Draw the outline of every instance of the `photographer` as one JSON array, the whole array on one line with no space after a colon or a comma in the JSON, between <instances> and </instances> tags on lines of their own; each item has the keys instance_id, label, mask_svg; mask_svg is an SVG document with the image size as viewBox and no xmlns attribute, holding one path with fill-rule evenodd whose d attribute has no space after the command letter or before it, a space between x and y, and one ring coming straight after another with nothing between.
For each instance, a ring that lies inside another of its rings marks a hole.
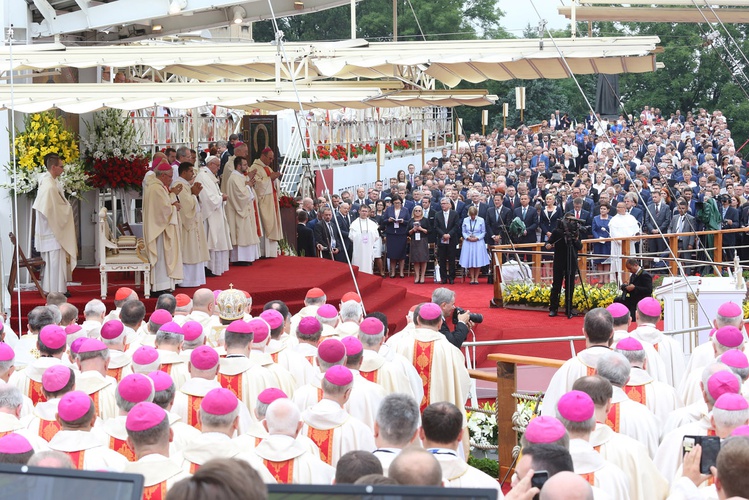
<instances>
[{"instance_id":1,"label":"photographer","mask_svg":"<svg viewBox=\"0 0 749 500\"><path fill-rule=\"evenodd\" d=\"M546 249L554 248L553 273L553 281L549 309L549 317L557 316L559 304L559 297L563 280L565 288L565 311L568 318L572 318L572 300L574 291L575 275L577 271L577 253L582 247L580 237L583 221L575 218L573 214L567 214L559 223L552 233L545 245Z\"/></svg>"},{"instance_id":2,"label":"photographer","mask_svg":"<svg viewBox=\"0 0 749 500\"><path fill-rule=\"evenodd\" d=\"M442 311L443 320L440 331L447 339L450 343L459 348L466 339L469 331L475 325L471 320L472 314L468 310L457 313L457 322L453 316L453 322L455 326L454 331L451 332L447 324L449 318L452 316L455 309L455 294L452 290L442 287L434 290L432 297L432 302L438 304Z\"/></svg>"}]
</instances>

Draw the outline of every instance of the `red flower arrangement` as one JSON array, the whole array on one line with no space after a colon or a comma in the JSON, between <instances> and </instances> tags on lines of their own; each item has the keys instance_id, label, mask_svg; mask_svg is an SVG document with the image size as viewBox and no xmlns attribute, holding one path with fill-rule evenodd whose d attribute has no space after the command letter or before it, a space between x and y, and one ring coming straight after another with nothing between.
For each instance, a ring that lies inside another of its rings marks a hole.
<instances>
[{"instance_id":1,"label":"red flower arrangement","mask_svg":"<svg viewBox=\"0 0 749 500\"><path fill-rule=\"evenodd\" d=\"M390 143L386 143L385 146L386 152L391 153L393 152L393 149Z\"/></svg>"},{"instance_id":2,"label":"red flower arrangement","mask_svg":"<svg viewBox=\"0 0 749 500\"><path fill-rule=\"evenodd\" d=\"M295 202L293 197L286 195L279 197L279 207L282 208L295 208L296 206Z\"/></svg>"},{"instance_id":3,"label":"red flower arrangement","mask_svg":"<svg viewBox=\"0 0 749 500\"><path fill-rule=\"evenodd\" d=\"M141 191L143 179L148 169L149 159L142 156L134 156L130 157L112 157L104 159L88 160L89 176L91 184L96 188L106 188L134 190Z\"/></svg>"}]
</instances>

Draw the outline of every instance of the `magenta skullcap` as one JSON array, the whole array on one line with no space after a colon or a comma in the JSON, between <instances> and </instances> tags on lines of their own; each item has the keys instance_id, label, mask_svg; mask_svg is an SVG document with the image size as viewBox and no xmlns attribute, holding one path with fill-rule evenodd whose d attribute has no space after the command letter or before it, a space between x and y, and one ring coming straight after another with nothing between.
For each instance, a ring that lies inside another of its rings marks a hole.
<instances>
[{"instance_id":1,"label":"magenta skullcap","mask_svg":"<svg viewBox=\"0 0 749 500\"><path fill-rule=\"evenodd\" d=\"M280 327L284 322L284 318L282 314L278 311L274 309L269 309L264 311L260 314L260 318L266 321L272 329L276 329Z\"/></svg>"},{"instance_id":2,"label":"magenta skullcap","mask_svg":"<svg viewBox=\"0 0 749 500\"><path fill-rule=\"evenodd\" d=\"M214 303L218 298L218 297L222 291L223 290L218 289L213 291L214 297Z\"/></svg>"},{"instance_id":3,"label":"magenta skullcap","mask_svg":"<svg viewBox=\"0 0 749 500\"><path fill-rule=\"evenodd\" d=\"M263 319L259 318L255 318L247 322L253 334L253 342L258 343L262 343L269 337L270 333L270 327Z\"/></svg>"},{"instance_id":4,"label":"magenta skullcap","mask_svg":"<svg viewBox=\"0 0 749 500\"><path fill-rule=\"evenodd\" d=\"M733 430L730 435L733 437L736 436L749 436L749 425L741 425Z\"/></svg>"},{"instance_id":5,"label":"magenta skullcap","mask_svg":"<svg viewBox=\"0 0 749 500\"><path fill-rule=\"evenodd\" d=\"M151 322L157 325L163 325L171 321L172 321L172 315L167 311L163 309L156 309L149 318L149 322Z\"/></svg>"},{"instance_id":6,"label":"magenta skullcap","mask_svg":"<svg viewBox=\"0 0 749 500\"><path fill-rule=\"evenodd\" d=\"M100 330L101 337L106 340L110 340L114 339L118 337L122 334L124 330L124 326L122 322L118 320L109 320L103 324Z\"/></svg>"},{"instance_id":7,"label":"magenta skullcap","mask_svg":"<svg viewBox=\"0 0 749 500\"><path fill-rule=\"evenodd\" d=\"M421 318L428 321L435 320L442 316L442 311L438 304L432 303L426 303L421 306L419 314Z\"/></svg>"},{"instance_id":8,"label":"magenta skullcap","mask_svg":"<svg viewBox=\"0 0 749 500\"><path fill-rule=\"evenodd\" d=\"M158 330L169 333L183 335L183 331L181 326L177 323L173 321L170 321L160 326Z\"/></svg>"},{"instance_id":9,"label":"magenta skullcap","mask_svg":"<svg viewBox=\"0 0 749 500\"><path fill-rule=\"evenodd\" d=\"M162 161L160 161L156 167L155 171L165 172L172 171L173 167L166 162Z\"/></svg>"},{"instance_id":10,"label":"magenta skullcap","mask_svg":"<svg viewBox=\"0 0 749 500\"><path fill-rule=\"evenodd\" d=\"M357 337L353 336L348 336L341 339L341 340L346 350L346 356L354 356L360 354L363 350L363 346L361 342Z\"/></svg>"},{"instance_id":11,"label":"magenta skullcap","mask_svg":"<svg viewBox=\"0 0 749 500\"><path fill-rule=\"evenodd\" d=\"M202 345L193 350L190 356L190 362L192 366L199 370L208 370L217 366L219 362L219 357L217 352L210 346Z\"/></svg>"},{"instance_id":12,"label":"magenta skullcap","mask_svg":"<svg viewBox=\"0 0 749 500\"><path fill-rule=\"evenodd\" d=\"M21 435L14 432L12 432L0 438L0 453L5 454L23 454L33 450L33 447L27 439Z\"/></svg>"},{"instance_id":13,"label":"magenta skullcap","mask_svg":"<svg viewBox=\"0 0 749 500\"><path fill-rule=\"evenodd\" d=\"M723 353L720 357L720 361L728 366L732 368L741 369L749 368L749 361L746 355L741 350L735 349L731 349Z\"/></svg>"},{"instance_id":14,"label":"magenta skullcap","mask_svg":"<svg viewBox=\"0 0 749 500\"><path fill-rule=\"evenodd\" d=\"M583 422L593 418L595 410L595 406L591 397L586 393L581 391L573 390L563 395L557 404L557 409L560 415L565 419L572 422Z\"/></svg>"},{"instance_id":15,"label":"magenta skullcap","mask_svg":"<svg viewBox=\"0 0 749 500\"><path fill-rule=\"evenodd\" d=\"M351 384L353 381L353 374L350 369L342 365L337 365L332 367L325 372L324 378L330 383L337 386L345 386Z\"/></svg>"},{"instance_id":16,"label":"magenta skullcap","mask_svg":"<svg viewBox=\"0 0 749 500\"><path fill-rule=\"evenodd\" d=\"M62 396L58 404L58 414L61 419L67 422L71 422L79 419L85 415L91 408L93 404L91 397L83 391L71 391Z\"/></svg>"},{"instance_id":17,"label":"magenta skullcap","mask_svg":"<svg viewBox=\"0 0 749 500\"><path fill-rule=\"evenodd\" d=\"M70 381L72 371L68 367L58 364L49 367L45 370L42 376L42 386L45 391L52 393L57 392L64 388Z\"/></svg>"},{"instance_id":18,"label":"magenta skullcap","mask_svg":"<svg viewBox=\"0 0 749 500\"><path fill-rule=\"evenodd\" d=\"M80 348L83 343L87 340L88 340L88 337L81 337L77 338L71 343L70 348L71 353L76 354L78 354Z\"/></svg>"},{"instance_id":19,"label":"magenta skullcap","mask_svg":"<svg viewBox=\"0 0 749 500\"><path fill-rule=\"evenodd\" d=\"M239 403L238 399L234 393L227 389L223 388L215 388L208 392L202 400L200 406L202 410L211 415L226 415L234 411L237 407Z\"/></svg>"},{"instance_id":20,"label":"magenta skullcap","mask_svg":"<svg viewBox=\"0 0 749 500\"><path fill-rule=\"evenodd\" d=\"M198 339L203 333L203 326L199 322L195 321L189 321L182 325L182 329L185 341L194 341Z\"/></svg>"},{"instance_id":21,"label":"magenta skullcap","mask_svg":"<svg viewBox=\"0 0 749 500\"><path fill-rule=\"evenodd\" d=\"M313 316L307 316L309 317L302 318L299 324L297 329L299 334L306 335L314 335L319 332L322 328L321 323Z\"/></svg>"},{"instance_id":22,"label":"magenta skullcap","mask_svg":"<svg viewBox=\"0 0 749 500\"><path fill-rule=\"evenodd\" d=\"M566 430L563 424L556 418L552 416L539 416L529 421L524 435L529 443L538 444L546 444L555 442L565 436Z\"/></svg>"},{"instance_id":23,"label":"magenta skullcap","mask_svg":"<svg viewBox=\"0 0 749 500\"><path fill-rule=\"evenodd\" d=\"M139 365L147 365L153 363L157 361L159 357L158 351L154 347L148 346L141 346L134 352L132 358L132 362Z\"/></svg>"},{"instance_id":24,"label":"magenta skullcap","mask_svg":"<svg viewBox=\"0 0 749 500\"><path fill-rule=\"evenodd\" d=\"M97 339L93 338L87 338L79 347L78 353L84 353L95 352L99 351L108 350L108 347L101 341Z\"/></svg>"},{"instance_id":25,"label":"magenta skullcap","mask_svg":"<svg viewBox=\"0 0 749 500\"><path fill-rule=\"evenodd\" d=\"M133 373L128 375L121 380L117 387L117 391L124 400L133 403L137 403L148 400L154 390L153 383L150 378L142 374Z\"/></svg>"},{"instance_id":26,"label":"magenta skullcap","mask_svg":"<svg viewBox=\"0 0 749 500\"><path fill-rule=\"evenodd\" d=\"M346 355L346 348L342 342L334 337L326 339L318 345L318 355L321 360L330 363L337 363L344 359Z\"/></svg>"},{"instance_id":27,"label":"magenta skullcap","mask_svg":"<svg viewBox=\"0 0 749 500\"><path fill-rule=\"evenodd\" d=\"M169 389L173 384L173 380L170 375L165 372L161 370L157 370L148 374L148 376L152 381L154 385L154 390L157 392L163 391Z\"/></svg>"},{"instance_id":28,"label":"magenta skullcap","mask_svg":"<svg viewBox=\"0 0 749 500\"><path fill-rule=\"evenodd\" d=\"M661 313L661 306L660 302L656 299L651 297L646 297L638 302L637 309L643 314L647 316L654 317L660 317Z\"/></svg>"},{"instance_id":29,"label":"magenta skullcap","mask_svg":"<svg viewBox=\"0 0 749 500\"><path fill-rule=\"evenodd\" d=\"M126 420L126 429L129 431L138 432L147 430L155 427L162 423L167 416L164 409L153 403L144 401L136 404L128 413Z\"/></svg>"},{"instance_id":30,"label":"magenta skullcap","mask_svg":"<svg viewBox=\"0 0 749 500\"><path fill-rule=\"evenodd\" d=\"M613 318L619 318L630 314L629 310L623 303L614 302L605 309L610 313Z\"/></svg>"},{"instance_id":31,"label":"magenta skullcap","mask_svg":"<svg viewBox=\"0 0 749 500\"><path fill-rule=\"evenodd\" d=\"M735 303L731 302L726 302L719 307L717 314L723 317L728 318L743 316L743 311L741 307Z\"/></svg>"},{"instance_id":32,"label":"magenta skullcap","mask_svg":"<svg viewBox=\"0 0 749 500\"><path fill-rule=\"evenodd\" d=\"M41 329L38 339L43 345L52 350L56 350L62 348L66 343L66 334L63 328L54 324L50 324Z\"/></svg>"},{"instance_id":33,"label":"magenta skullcap","mask_svg":"<svg viewBox=\"0 0 749 500\"><path fill-rule=\"evenodd\" d=\"M71 324L65 327L65 331L66 335L71 335L76 333L82 330L81 326L77 324Z\"/></svg>"},{"instance_id":34,"label":"magenta skullcap","mask_svg":"<svg viewBox=\"0 0 749 500\"><path fill-rule=\"evenodd\" d=\"M715 400L724 394L729 393L733 393L738 394L740 390L740 383L736 375L732 372L728 370L723 370L715 373L708 379L707 390L710 396Z\"/></svg>"},{"instance_id":35,"label":"magenta skullcap","mask_svg":"<svg viewBox=\"0 0 749 500\"><path fill-rule=\"evenodd\" d=\"M747 402L746 398L739 394L729 393L725 393L716 400L714 407L722 410L731 411L740 411L749 409L749 402Z\"/></svg>"},{"instance_id":36,"label":"magenta skullcap","mask_svg":"<svg viewBox=\"0 0 749 500\"><path fill-rule=\"evenodd\" d=\"M709 334L709 338L712 338L716 332L717 330L717 329L713 327L710 331Z\"/></svg>"},{"instance_id":37,"label":"magenta skullcap","mask_svg":"<svg viewBox=\"0 0 749 500\"><path fill-rule=\"evenodd\" d=\"M14 359L15 355L14 350L9 345L4 342L0 342L0 361L9 361Z\"/></svg>"},{"instance_id":38,"label":"magenta skullcap","mask_svg":"<svg viewBox=\"0 0 749 500\"><path fill-rule=\"evenodd\" d=\"M258 396L258 402L265 404L269 404L278 399L284 399L289 397L280 389L276 388L269 388L262 391Z\"/></svg>"},{"instance_id":39,"label":"magenta skullcap","mask_svg":"<svg viewBox=\"0 0 749 500\"><path fill-rule=\"evenodd\" d=\"M644 348L641 342L637 339L633 337L626 337L618 341L615 348L618 350L629 351L642 351Z\"/></svg>"},{"instance_id":40,"label":"magenta skullcap","mask_svg":"<svg viewBox=\"0 0 749 500\"><path fill-rule=\"evenodd\" d=\"M319 317L327 319L333 319L338 316L338 312L334 306L330 304L324 304L318 308L316 313Z\"/></svg>"},{"instance_id":41,"label":"magenta skullcap","mask_svg":"<svg viewBox=\"0 0 749 500\"><path fill-rule=\"evenodd\" d=\"M243 320L235 320L227 326L226 331L231 333L248 334L252 334L252 331L248 323Z\"/></svg>"},{"instance_id":42,"label":"magenta skullcap","mask_svg":"<svg viewBox=\"0 0 749 500\"><path fill-rule=\"evenodd\" d=\"M360 331L364 334L373 336L380 335L384 333L384 327L382 322L376 318L372 317L364 319L359 326Z\"/></svg>"},{"instance_id":43,"label":"magenta skullcap","mask_svg":"<svg viewBox=\"0 0 749 500\"><path fill-rule=\"evenodd\" d=\"M734 326L729 325L719 328L715 333L715 338L719 344L726 347L733 348L739 347L744 342L743 334Z\"/></svg>"}]
</instances>

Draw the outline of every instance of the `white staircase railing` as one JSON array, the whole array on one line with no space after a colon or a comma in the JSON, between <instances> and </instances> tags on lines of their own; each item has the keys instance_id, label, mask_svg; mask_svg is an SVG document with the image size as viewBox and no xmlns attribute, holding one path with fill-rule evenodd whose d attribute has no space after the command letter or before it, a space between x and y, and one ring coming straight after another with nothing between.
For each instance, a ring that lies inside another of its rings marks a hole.
<instances>
[{"instance_id":1,"label":"white staircase railing","mask_svg":"<svg viewBox=\"0 0 749 500\"><path fill-rule=\"evenodd\" d=\"M281 179L281 190L288 193L292 196L296 196L299 189L301 179L304 172L304 166L308 159L301 157L304 150L304 145L299 134L292 134L292 139L286 154L283 159L281 167L282 178Z\"/></svg>"}]
</instances>

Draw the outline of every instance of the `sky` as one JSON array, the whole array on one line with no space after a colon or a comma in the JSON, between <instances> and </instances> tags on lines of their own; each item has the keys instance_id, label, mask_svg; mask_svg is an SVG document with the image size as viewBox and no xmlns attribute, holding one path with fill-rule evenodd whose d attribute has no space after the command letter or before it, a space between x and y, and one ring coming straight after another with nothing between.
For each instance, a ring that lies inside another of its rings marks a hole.
<instances>
[{"instance_id":1,"label":"sky","mask_svg":"<svg viewBox=\"0 0 749 500\"><path fill-rule=\"evenodd\" d=\"M513 35L520 37L524 28L529 22L535 29L538 25L540 19L534 10L530 0L498 0L499 7L505 14L501 19L500 24ZM558 0L533 0L537 9L541 15L548 23L547 27L553 29L564 29L570 21L557 12L557 7L563 4ZM571 0L564 0L564 5L569 5Z\"/></svg>"}]
</instances>

